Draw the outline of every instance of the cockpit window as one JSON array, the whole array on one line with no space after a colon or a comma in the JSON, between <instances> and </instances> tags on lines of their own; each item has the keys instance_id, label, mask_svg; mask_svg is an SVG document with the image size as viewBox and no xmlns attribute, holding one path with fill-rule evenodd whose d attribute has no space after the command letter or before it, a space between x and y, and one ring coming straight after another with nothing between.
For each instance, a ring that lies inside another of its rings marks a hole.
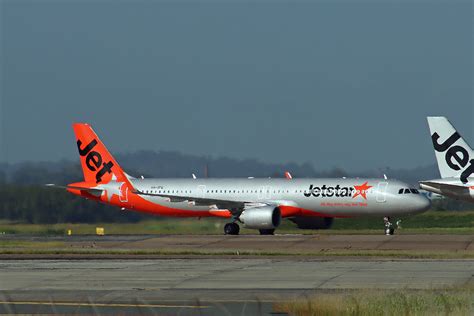
<instances>
[{"instance_id":1,"label":"cockpit window","mask_svg":"<svg viewBox=\"0 0 474 316\"><path fill-rule=\"evenodd\" d=\"M420 193L417 189L413 188L401 188L400 190L399 188L398 194L420 194Z\"/></svg>"}]
</instances>

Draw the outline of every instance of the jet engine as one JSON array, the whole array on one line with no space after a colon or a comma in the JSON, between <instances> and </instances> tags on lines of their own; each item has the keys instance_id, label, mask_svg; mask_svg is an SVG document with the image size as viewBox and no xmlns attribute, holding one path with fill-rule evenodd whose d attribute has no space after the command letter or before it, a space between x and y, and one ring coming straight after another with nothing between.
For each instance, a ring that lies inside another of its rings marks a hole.
<instances>
[{"instance_id":1,"label":"jet engine","mask_svg":"<svg viewBox=\"0 0 474 316\"><path fill-rule=\"evenodd\" d=\"M257 229L274 229L280 225L281 221L281 212L279 208L270 206L265 206L263 207L258 207L247 209L243 211L239 218L246 228Z\"/></svg>"},{"instance_id":2,"label":"jet engine","mask_svg":"<svg viewBox=\"0 0 474 316\"><path fill-rule=\"evenodd\" d=\"M328 229L332 226L333 220L333 218L327 217L308 217L299 216L289 219L296 224L299 229Z\"/></svg>"}]
</instances>

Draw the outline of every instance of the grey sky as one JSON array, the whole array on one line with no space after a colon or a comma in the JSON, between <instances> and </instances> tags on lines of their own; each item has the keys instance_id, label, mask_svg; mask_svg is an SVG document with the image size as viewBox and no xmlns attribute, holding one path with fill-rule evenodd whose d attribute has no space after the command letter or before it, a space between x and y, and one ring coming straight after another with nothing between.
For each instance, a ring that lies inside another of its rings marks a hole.
<instances>
[{"instance_id":1,"label":"grey sky","mask_svg":"<svg viewBox=\"0 0 474 316\"><path fill-rule=\"evenodd\" d=\"M471 1L334 1L315 2L151 1L131 2L93 1L1 1L1 48L1 109L0 161L51 160L77 157L71 126L74 121L89 121L112 152L134 151L139 149L178 150L185 153L257 159L274 162L312 162L318 170L335 166L357 170L373 167L410 167L435 163L427 131L425 115L446 115L474 147L473 60L473 10Z\"/></svg>"}]
</instances>

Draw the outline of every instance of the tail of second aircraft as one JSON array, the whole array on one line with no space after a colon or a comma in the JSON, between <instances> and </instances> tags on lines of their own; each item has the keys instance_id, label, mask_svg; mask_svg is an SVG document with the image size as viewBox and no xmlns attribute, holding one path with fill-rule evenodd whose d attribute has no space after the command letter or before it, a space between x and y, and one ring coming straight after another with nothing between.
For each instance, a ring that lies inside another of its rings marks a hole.
<instances>
[{"instance_id":1,"label":"tail of second aircraft","mask_svg":"<svg viewBox=\"0 0 474 316\"><path fill-rule=\"evenodd\" d=\"M474 159L472 159L474 153L470 146L466 142L456 130L446 117L428 117L427 119L439 169L442 178L459 177L462 182L466 183L469 176L474 173Z\"/></svg>"},{"instance_id":2,"label":"tail of second aircraft","mask_svg":"<svg viewBox=\"0 0 474 316\"><path fill-rule=\"evenodd\" d=\"M85 182L92 184L105 184L113 180L120 182L125 182L129 184L127 176L105 146L100 140L89 124L83 123L74 123L73 127L77 142L77 146L79 153Z\"/></svg>"}]
</instances>

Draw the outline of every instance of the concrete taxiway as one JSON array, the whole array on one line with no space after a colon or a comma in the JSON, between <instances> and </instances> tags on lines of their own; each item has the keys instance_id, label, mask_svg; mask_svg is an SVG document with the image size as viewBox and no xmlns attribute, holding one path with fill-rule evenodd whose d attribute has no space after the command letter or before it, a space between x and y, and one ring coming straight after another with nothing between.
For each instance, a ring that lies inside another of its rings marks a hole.
<instances>
[{"instance_id":1,"label":"concrete taxiway","mask_svg":"<svg viewBox=\"0 0 474 316\"><path fill-rule=\"evenodd\" d=\"M322 291L370 289L432 289L471 284L474 279L474 260L361 260L285 259L233 259L210 258L206 259L100 260L0 260L0 312L17 312L21 313L38 312L83 312L112 313L118 309L123 313L135 313L139 310L163 314L222 314L224 309L231 314L241 315L244 309L244 314L269 314L272 310L272 302Z\"/></svg>"}]
</instances>

